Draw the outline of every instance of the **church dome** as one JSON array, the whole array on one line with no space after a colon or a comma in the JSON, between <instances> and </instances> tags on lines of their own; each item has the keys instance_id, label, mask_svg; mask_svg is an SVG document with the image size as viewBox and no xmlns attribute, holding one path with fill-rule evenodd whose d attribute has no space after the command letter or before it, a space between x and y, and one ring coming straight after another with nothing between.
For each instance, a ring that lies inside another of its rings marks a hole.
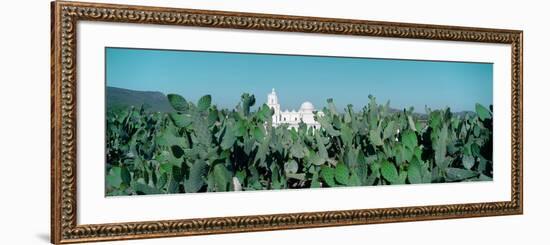
<instances>
[{"instance_id":1,"label":"church dome","mask_svg":"<svg viewBox=\"0 0 550 245\"><path fill-rule=\"evenodd\" d=\"M300 111L306 111L310 112L314 111L314 107L312 103L308 101L304 102L303 102L300 108Z\"/></svg>"}]
</instances>

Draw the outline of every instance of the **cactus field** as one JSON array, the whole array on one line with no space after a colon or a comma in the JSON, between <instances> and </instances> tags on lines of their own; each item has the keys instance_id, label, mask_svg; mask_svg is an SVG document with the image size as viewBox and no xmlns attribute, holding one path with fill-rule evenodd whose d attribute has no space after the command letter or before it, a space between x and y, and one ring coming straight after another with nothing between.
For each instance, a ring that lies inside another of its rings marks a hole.
<instances>
[{"instance_id":1,"label":"cactus field","mask_svg":"<svg viewBox=\"0 0 550 245\"><path fill-rule=\"evenodd\" d=\"M266 104L256 105L254 94L243 94L239 104L232 110L217 108L210 95L205 95L195 102L189 101L180 95L168 94L168 100L173 108L173 112L156 112L137 107L109 109L107 113L106 141L105 192L107 196L182 193L240 191L412 184L476 181L491 181L493 176L492 149L492 108L477 104L471 113L455 114L449 109L431 110L427 108L422 112L414 112L412 108L398 110L390 108L389 103L378 104L373 96L369 96L369 103L362 108L355 108L349 105L343 110L338 110L333 99L327 99L322 115L316 114L316 121L322 125L320 129L309 128L304 124L297 129L282 126L272 127L272 110Z\"/></svg>"}]
</instances>

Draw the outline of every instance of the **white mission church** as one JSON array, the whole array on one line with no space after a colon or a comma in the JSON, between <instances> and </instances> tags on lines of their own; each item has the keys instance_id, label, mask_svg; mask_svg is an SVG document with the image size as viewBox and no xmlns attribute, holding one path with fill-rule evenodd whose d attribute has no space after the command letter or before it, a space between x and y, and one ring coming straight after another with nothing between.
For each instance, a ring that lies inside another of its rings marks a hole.
<instances>
[{"instance_id":1,"label":"white mission church","mask_svg":"<svg viewBox=\"0 0 550 245\"><path fill-rule=\"evenodd\" d=\"M308 127L312 127L316 129L320 128L320 124L314 119L314 115L315 109L312 103L308 101L303 102L299 110L297 111L294 110L290 111L287 110L283 111L281 110L277 95L274 88L272 92L268 94L267 99L267 105L275 111L272 118L272 125L276 127L277 126L285 124L292 128L298 128L300 122L305 123ZM318 113L321 117L324 113L320 111Z\"/></svg>"}]
</instances>

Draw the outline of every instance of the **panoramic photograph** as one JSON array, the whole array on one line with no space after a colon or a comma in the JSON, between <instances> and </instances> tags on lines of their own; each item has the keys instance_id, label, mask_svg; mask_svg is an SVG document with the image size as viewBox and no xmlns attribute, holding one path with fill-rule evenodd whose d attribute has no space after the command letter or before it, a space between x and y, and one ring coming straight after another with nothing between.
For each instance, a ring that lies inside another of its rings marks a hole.
<instances>
[{"instance_id":1,"label":"panoramic photograph","mask_svg":"<svg viewBox=\"0 0 550 245\"><path fill-rule=\"evenodd\" d=\"M274 190L369 186L449 183L493 180L493 63L367 58L277 54L145 49L106 47L105 55L105 196Z\"/></svg>"}]
</instances>

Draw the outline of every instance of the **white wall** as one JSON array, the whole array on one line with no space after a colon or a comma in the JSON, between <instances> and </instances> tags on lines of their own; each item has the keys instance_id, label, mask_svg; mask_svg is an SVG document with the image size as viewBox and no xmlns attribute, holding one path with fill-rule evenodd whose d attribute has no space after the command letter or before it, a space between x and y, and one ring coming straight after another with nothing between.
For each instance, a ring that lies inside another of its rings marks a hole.
<instances>
[{"instance_id":1,"label":"white wall","mask_svg":"<svg viewBox=\"0 0 550 245\"><path fill-rule=\"evenodd\" d=\"M468 0L448 2L435 0L363 1L340 0L336 1L272 0L235 0L215 1L211 0L165 1L138 0L116 1L112 2L142 4L171 5L194 8L365 19L439 24L521 29L525 31L524 66L524 117L525 129L524 158L525 214L521 216L498 217L361 226L220 235L180 238L146 240L117 243L158 244L182 243L201 244L216 244L226 242L245 244L319 244L365 242L377 244L443 244L520 243L531 240L544 244L550 215L547 205L550 165L547 152L549 134L546 125L549 118L546 106L550 104L547 94L550 87L547 72L549 50L547 28L543 23L550 21L543 1L476 1ZM50 106L49 73L49 0L9 1L3 4L0 19L2 34L0 38L1 84L0 96L2 115L0 122L1 133L0 138L0 184L0 219L2 244L43 244L49 241L49 119Z\"/></svg>"}]
</instances>

